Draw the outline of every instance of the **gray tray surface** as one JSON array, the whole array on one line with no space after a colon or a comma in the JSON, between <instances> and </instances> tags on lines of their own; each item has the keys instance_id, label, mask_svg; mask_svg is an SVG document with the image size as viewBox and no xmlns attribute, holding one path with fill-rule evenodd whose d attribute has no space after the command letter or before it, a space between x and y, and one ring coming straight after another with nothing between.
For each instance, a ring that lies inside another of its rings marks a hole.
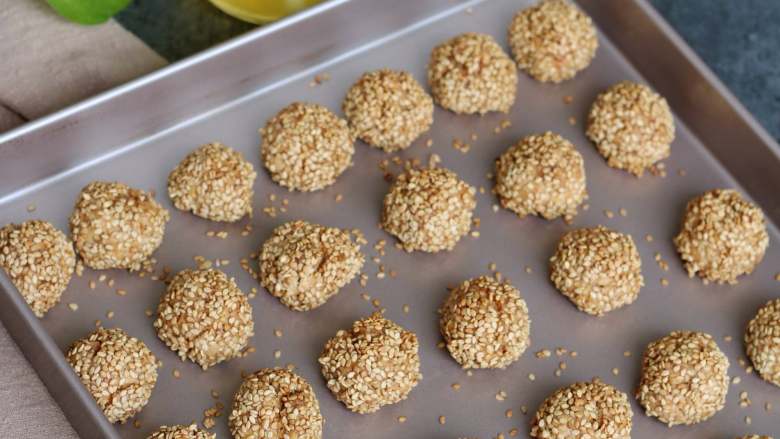
<instances>
[{"instance_id":1,"label":"gray tray surface","mask_svg":"<svg viewBox=\"0 0 780 439\"><path fill-rule=\"evenodd\" d=\"M203 372L191 362L182 363L156 336L145 310L155 309L165 284L119 271L86 272L74 278L61 303L40 322L62 350L94 329L97 318L107 327L116 326L143 340L164 364L151 401L137 417L140 429L131 422L116 427L120 437L142 437L161 424L201 422L204 411L216 403L209 394L216 389L227 413L242 372L291 363L313 385L326 420L324 438L416 438L494 437L516 427L525 438L532 413L545 397L559 387L598 376L631 396L638 380L640 356L647 343L676 329L695 329L712 334L731 361L730 375L742 377L742 383L731 387L725 409L702 425L670 429L645 415L632 396L635 438L729 438L748 433L780 435L780 390L741 368L737 360L745 357L741 342L744 326L761 304L778 295L774 276L780 264L777 230L771 225L770 247L763 263L736 286L706 285L685 275L671 241L678 227L686 201L699 193L716 187L739 187L726 171L678 118L677 136L666 164L669 176L636 178L608 167L583 134L583 122L595 94L620 79L643 80L603 35L594 64L572 81L557 86L540 84L521 73L516 104L510 115L492 114L483 117L455 115L437 108L432 131L398 156L427 162L431 153L439 154L443 165L485 192L477 195L480 238L465 237L451 253L408 254L395 249L393 238L377 228L381 201L388 188L378 164L388 156L359 142L353 165L331 188L312 194L289 193L271 182L260 161L258 128L287 103L298 100L321 103L339 113L341 98L362 72L385 67L408 70L424 84L427 56L434 45L463 31L492 33L505 48L505 30L513 13L530 1L494 0L460 12L328 68L329 81L312 88L309 77L225 107L218 112L144 143L110 160L86 169L6 204L0 211L0 223L45 218L64 230L79 189L92 180L115 180L153 191L172 215L163 244L155 255L159 269L167 265L175 271L195 266L194 255L231 261L221 268L236 279L243 290L259 289L253 300L256 336L249 342L257 352ZM364 247L368 287L352 282L321 308L304 314L287 310L240 267L239 260L255 252L277 224L299 218L332 226L362 229L370 243ZM325 386L316 360L327 338L376 309L360 295L364 292L379 300L388 317L419 334L424 379L407 400L370 415L354 415L335 400ZM532 347L507 370L466 373L436 344L440 341L436 311L451 286L471 277L488 273L491 262L519 288L530 309ZM506 210L492 211L496 201L486 175L493 170L493 160L519 137L552 129L572 141L585 158L590 208L576 216L573 225L533 218L519 219ZM547 281L547 261L561 235L572 228L601 224L632 235L640 249L646 285L635 304L598 319L579 312ZM166 175L187 152L201 144L217 140L243 152L258 170L254 218L226 227L174 209L166 194ZM377 279L373 245L382 238L389 242L382 263L398 277ZM535 351L560 347L578 352L578 357L534 358ZM473 145L465 155L450 146L456 137ZM229 437L224 413L214 429L219 438ZM88 285L102 274L116 282L112 288L101 281L93 292ZM739 408L739 392L748 391L753 406ZM671 265L664 273L653 259L657 252ZM207 231L228 231L228 239L206 237ZM506 119L512 126L496 134L493 129ZM278 217L263 214L263 207L276 206ZM554 374L560 360L568 365L559 378ZM239 234L248 222L254 229L248 237ZM288 212L280 213L281 199L289 199ZM776 406L774 413L764 411L766 401ZM501 402L495 396L502 390L508 396ZM568 106L562 101L570 94L575 100ZM78 311L69 310L67 303L78 303ZM284 332L280 339L273 334L276 327ZM119 288L128 291L125 297L114 293Z\"/></svg>"}]
</instances>

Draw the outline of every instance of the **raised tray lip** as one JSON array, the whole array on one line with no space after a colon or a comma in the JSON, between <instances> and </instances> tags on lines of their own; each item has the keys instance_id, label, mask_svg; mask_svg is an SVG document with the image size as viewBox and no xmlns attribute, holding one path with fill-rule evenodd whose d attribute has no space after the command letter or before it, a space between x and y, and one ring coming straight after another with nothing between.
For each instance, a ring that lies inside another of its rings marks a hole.
<instances>
[{"instance_id":1,"label":"raised tray lip","mask_svg":"<svg viewBox=\"0 0 780 439\"><path fill-rule=\"evenodd\" d=\"M10 334L54 397L79 435L84 438L101 437L119 438L118 434L102 413L70 367L51 337L42 327L26 303L4 273L0 272L0 289L6 294L0 294L0 318L6 326ZM256 29L119 86L103 92L36 120L30 122L0 135L0 147L7 142L23 138L36 131L45 130L52 125L78 114L82 111L141 88L161 79L172 76L207 59L250 43L267 35L292 26L336 7L360 0L330 0L277 22ZM780 158L780 147L774 139L676 32L646 0L631 0L633 4L639 7L660 33L672 43L710 86L724 99L740 118L762 141L769 150ZM577 0L579 4L597 3L601 0ZM35 338L19 336L22 330L33 334ZM52 368L47 368L45 361L51 362ZM64 398L68 398L69 405L64 403ZM467 3L480 3L476 0ZM63 392L72 392L69 396Z\"/></svg>"}]
</instances>

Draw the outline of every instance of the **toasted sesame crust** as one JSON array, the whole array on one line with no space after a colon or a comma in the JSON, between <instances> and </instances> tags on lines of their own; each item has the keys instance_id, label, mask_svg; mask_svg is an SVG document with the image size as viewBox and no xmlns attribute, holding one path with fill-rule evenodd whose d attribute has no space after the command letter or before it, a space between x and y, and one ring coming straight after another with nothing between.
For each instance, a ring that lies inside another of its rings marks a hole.
<instances>
[{"instance_id":1,"label":"toasted sesame crust","mask_svg":"<svg viewBox=\"0 0 780 439\"><path fill-rule=\"evenodd\" d=\"M508 29L508 36L511 50L519 68L539 81L557 83L573 78L577 73L587 67L595 55L598 45L597 33L590 18L568 0L543 0L534 6L520 11L516 14Z\"/></svg>"},{"instance_id":2,"label":"toasted sesame crust","mask_svg":"<svg viewBox=\"0 0 780 439\"><path fill-rule=\"evenodd\" d=\"M168 193L175 207L181 210L190 211L196 215L214 221L235 222L252 212L253 185L257 174L252 165L238 152L218 142L203 145L187 155L168 176Z\"/></svg>"},{"instance_id":3,"label":"toasted sesame crust","mask_svg":"<svg viewBox=\"0 0 780 439\"><path fill-rule=\"evenodd\" d=\"M479 368L504 368L518 359L530 344L530 320L526 303L520 296L519 290L508 284L496 282L493 278L483 276L464 282L450 293L440 310L440 329L447 348L451 355L464 369Z\"/></svg>"},{"instance_id":4,"label":"toasted sesame crust","mask_svg":"<svg viewBox=\"0 0 780 439\"><path fill-rule=\"evenodd\" d=\"M154 326L160 339L183 360L187 358L201 366L204 370L220 362L237 357L253 334L254 325L251 306L246 298L233 279L216 269L191 270L187 269L176 274L168 286L165 294L161 297Z\"/></svg>"},{"instance_id":5,"label":"toasted sesame crust","mask_svg":"<svg viewBox=\"0 0 780 439\"><path fill-rule=\"evenodd\" d=\"M597 439L630 439L631 435L633 413L627 395L610 385L595 380L591 382L579 382L557 390L544 401L537 411L531 423L530 436L535 438L554 439L586 438Z\"/></svg>"},{"instance_id":6,"label":"toasted sesame crust","mask_svg":"<svg viewBox=\"0 0 780 439\"><path fill-rule=\"evenodd\" d=\"M327 342L319 360L323 376L333 395L351 411L362 414L375 412L385 405L393 404L405 399L422 378L420 371L419 344L416 335L384 317L379 313L374 313L372 316L356 321L350 330L341 330Z\"/></svg>"},{"instance_id":7,"label":"toasted sesame crust","mask_svg":"<svg viewBox=\"0 0 780 439\"><path fill-rule=\"evenodd\" d=\"M139 270L162 242L166 224L170 218L168 211L155 201L150 193L140 190L131 188L125 184L113 182L92 182L82 189L70 219L71 230L76 250L86 265L94 269L120 269Z\"/></svg>"},{"instance_id":8,"label":"toasted sesame crust","mask_svg":"<svg viewBox=\"0 0 780 439\"><path fill-rule=\"evenodd\" d=\"M354 139L345 120L341 119L324 107L318 104L295 102L282 109L278 114L271 118L260 132L262 139L261 151L263 162L273 181L291 190L306 191L315 191L331 185L352 163L352 156L354 152Z\"/></svg>"},{"instance_id":9,"label":"toasted sesame crust","mask_svg":"<svg viewBox=\"0 0 780 439\"><path fill-rule=\"evenodd\" d=\"M585 170L583 158L570 142L559 135L551 132L546 132L542 134L527 136L503 153L496 162L496 182L495 189L502 206L515 212L521 218L529 214L538 215L548 219L562 217L570 219L577 213L577 208L587 197Z\"/></svg>"},{"instance_id":10,"label":"toasted sesame crust","mask_svg":"<svg viewBox=\"0 0 780 439\"><path fill-rule=\"evenodd\" d=\"M354 134L368 144L389 152L405 149L422 134L428 130L433 122L433 100L409 72L382 69L365 74L350 88L342 105L343 111Z\"/></svg>"},{"instance_id":11,"label":"toasted sesame crust","mask_svg":"<svg viewBox=\"0 0 780 439\"><path fill-rule=\"evenodd\" d=\"M644 282L641 270L641 260L637 249L631 236L610 230L602 226L578 229L566 233L561 239L554 256L550 258L550 278L556 288L582 311L595 316L601 316L610 311L629 304L635 301Z\"/></svg>"},{"instance_id":12,"label":"toasted sesame crust","mask_svg":"<svg viewBox=\"0 0 780 439\"><path fill-rule=\"evenodd\" d=\"M508 112L514 103L517 84L517 70L515 64L490 35L475 33L465 33L444 42L433 49L428 66L428 82L433 96L437 104L450 111L463 114L483 114L493 111Z\"/></svg>"},{"instance_id":13,"label":"toasted sesame crust","mask_svg":"<svg viewBox=\"0 0 780 439\"><path fill-rule=\"evenodd\" d=\"M124 422L139 412L147 403L157 380L157 360L143 342L128 335L119 328L108 329L100 328L88 336L75 342L66 354L67 360L111 423Z\"/></svg>"},{"instance_id":14,"label":"toasted sesame crust","mask_svg":"<svg viewBox=\"0 0 780 439\"><path fill-rule=\"evenodd\" d=\"M260 370L246 377L234 397L232 410L227 421L234 439L321 439L323 420L316 396L308 382L291 371L279 368Z\"/></svg>"},{"instance_id":15,"label":"toasted sesame crust","mask_svg":"<svg viewBox=\"0 0 780 439\"><path fill-rule=\"evenodd\" d=\"M770 436L760 435L747 435L745 436L739 437L736 439L772 439L774 438Z\"/></svg>"},{"instance_id":16,"label":"toasted sesame crust","mask_svg":"<svg viewBox=\"0 0 780 439\"><path fill-rule=\"evenodd\" d=\"M319 307L355 277L362 267L365 259L358 244L354 243L348 232L302 221L287 222L273 230L272 236L263 244L259 257L260 281L264 288L288 307L297 311L306 311Z\"/></svg>"},{"instance_id":17,"label":"toasted sesame crust","mask_svg":"<svg viewBox=\"0 0 780 439\"><path fill-rule=\"evenodd\" d=\"M72 243L65 235L48 222L37 220L32 220L19 224L8 224L0 229L0 264L36 316L41 317L50 309L58 303L72 276L75 265L75 254Z\"/></svg>"},{"instance_id":18,"label":"toasted sesame crust","mask_svg":"<svg viewBox=\"0 0 780 439\"><path fill-rule=\"evenodd\" d=\"M747 354L755 368L763 379L780 387L780 298L768 302L759 309L755 317L749 322L745 335L745 343Z\"/></svg>"},{"instance_id":19,"label":"toasted sesame crust","mask_svg":"<svg viewBox=\"0 0 780 439\"><path fill-rule=\"evenodd\" d=\"M763 258L769 241L763 212L758 206L742 198L740 194L733 190L714 189L693 199L688 203L679 234L674 238L674 242L690 277L697 275L706 281L722 283L736 284L739 276L751 273Z\"/></svg>"},{"instance_id":20,"label":"toasted sesame crust","mask_svg":"<svg viewBox=\"0 0 780 439\"><path fill-rule=\"evenodd\" d=\"M437 252L443 250L452 250L457 243L470 229L473 210L476 206L475 189L461 180L451 171L441 168L416 170L412 169L398 176L384 199L382 217L382 227L389 233L396 236L406 251L418 250L428 252Z\"/></svg>"},{"instance_id":21,"label":"toasted sesame crust","mask_svg":"<svg viewBox=\"0 0 780 439\"><path fill-rule=\"evenodd\" d=\"M182 425L170 426L162 426L157 430L147 437L147 439L216 439L216 434L205 431L199 428L194 424L187 426Z\"/></svg>"},{"instance_id":22,"label":"toasted sesame crust","mask_svg":"<svg viewBox=\"0 0 780 439\"><path fill-rule=\"evenodd\" d=\"M708 419L724 407L729 381L728 373L729 361L709 334L690 331L676 331L649 344L643 355L641 378L636 395L638 401L645 409L648 416L655 417L669 426L681 424L692 425Z\"/></svg>"},{"instance_id":23,"label":"toasted sesame crust","mask_svg":"<svg viewBox=\"0 0 780 439\"><path fill-rule=\"evenodd\" d=\"M672 113L665 99L646 86L628 81L624 81L614 85L597 97L590 109L586 134L596 145L597 149L611 167L625 170L637 176L642 176L645 170L654 164L670 156L670 145L676 135Z\"/></svg>"}]
</instances>

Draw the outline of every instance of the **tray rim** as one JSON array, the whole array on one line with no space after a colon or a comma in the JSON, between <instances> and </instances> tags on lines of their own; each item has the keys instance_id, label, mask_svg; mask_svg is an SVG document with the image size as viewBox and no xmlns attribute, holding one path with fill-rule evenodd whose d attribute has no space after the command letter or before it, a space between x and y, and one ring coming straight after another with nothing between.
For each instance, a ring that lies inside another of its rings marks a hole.
<instances>
[{"instance_id":1,"label":"tray rim","mask_svg":"<svg viewBox=\"0 0 780 439\"><path fill-rule=\"evenodd\" d=\"M0 279L0 318L11 336L54 398L80 437L119 437L113 425L109 423L70 367L59 349L3 272ZM17 141L37 132L46 130L88 109L130 93L164 78L172 77L183 70L195 66L208 59L251 43L275 32L297 25L322 13L353 2L349 0L330 0L277 22L259 28L234 38L148 74L64 108L51 114L27 123L10 131L0 134L0 147L8 142ZM659 36L668 40L704 81L710 87L721 97L747 127L776 158L780 157L780 147L775 140L654 8L647 0L633 0L620 5L641 11ZM581 7L591 14L601 5L600 0L576 0ZM474 0L469 2L452 5L448 11L463 9L468 4L478 4L483 0ZM617 38L602 26L602 30L614 44ZM25 332L32 333L35 337L20 337ZM627 52L618 46L622 53L628 57ZM638 71L643 74L643 70L634 64ZM421 20L431 17L417 17ZM776 222L777 217L770 215Z\"/></svg>"}]
</instances>

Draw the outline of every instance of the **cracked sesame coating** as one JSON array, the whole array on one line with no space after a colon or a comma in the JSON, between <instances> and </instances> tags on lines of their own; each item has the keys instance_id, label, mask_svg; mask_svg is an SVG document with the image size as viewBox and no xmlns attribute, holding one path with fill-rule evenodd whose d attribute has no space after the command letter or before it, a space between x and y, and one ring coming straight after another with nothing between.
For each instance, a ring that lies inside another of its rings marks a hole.
<instances>
[{"instance_id":1,"label":"cracked sesame coating","mask_svg":"<svg viewBox=\"0 0 780 439\"><path fill-rule=\"evenodd\" d=\"M96 181L88 184L81 192L70 219L71 230L75 247L84 264L94 269L120 269L139 270L162 242L166 224L170 218L169 213L147 192L133 188L121 183Z\"/></svg>"},{"instance_id":2,"label":"cracked sesame coating","mask_svg":"<svg viewBox=\"0 0 780 439\"><path fill-rule=\"evenodd\" d=\"M455 37L435 47L431 54L427 69L428 82L435 101L443 108L461 114L483 114L493 111L508 112L515 101L517 82L517 70L515 64L490 35L474 33L466 33Z\"/></svg>"},{"instance_id":3,"label":"cracked sesame coating","mask_svg":"<svg viewBox=\"0 0 780 439\"><path fill-rule=\"evenodd\" d=\"M749 322L745 335L745 343L747 354L755 368L763 379L780 387L780 298L768 302L759 309L755 317Z\"/></svg>"},{"instance_id":4,"label":"cracked sesame coating","mask_svg":"<svg viewBox=\"0 0 780 439\"><path fill-rule=\"evenodd\" d=\"M606 160L610 167L626 170L638 177L642 175L646 169L670 155L670 145L675 136L673 116L666 100L646 86L628 81L624 81L614 85L598 96L592 105L589 113L586 133L589 139L595 143L599 152Z\"/></svg>"},{"instance_id":5,"label":"cracked sesame coating","mask_svg":"<svg viewBox=\"0 0 780 439\"><path fill-rule=\"evenodd\" d=\"M521 297L517 289L506 283L500 283L491 277L484 276L465 281L451 292L440 309L440 330L448 350L452 356L464 369L479 368L505 368L519 358L530 344L530 320L526 303Z\"/></svg>"},{"instance_id":6,"label":"cracked sesame coating","mask_svg":"<svg viewBox=\"0 0 780 439\"><path fill-rule=\"evenodd\" d=\"M601 316L610 311L632 303L638 296L644 281L641 271L641 259L631 236L614 231L601 226L593 228L581 228L566 233L559 242L555 255L550 258L550 278L556 288L580 310L592 315Z\"/></svg>"},{"instance_id":7,"label":"cracked sesame coating","mask_svg":"<svg viewBox=\"0 0 780 439\"><path fill-rule=\"evenodd\" d=\"M8 224L0 229L0 267L4 269L12 282L37 317L42 317L45 313L59 302L63 291L67 288L75 268L75 254L72 243L63 233L47 222L39 220L33 220L18 224Z\"/></svg>"},{"instance_id":8,"label":"cracked sesame coating","mask_svg":"<svg viewBox=\"0 0 780 439\"><path fill-rule=\"evenodd\" d=\"M257 174L251 164L238 152L220 143L216 142L203 145L187 155L168 176L168 193L175 207L180 210L189 211L200 217L214 221L235 222L252 212L253 185Z\"/></svg>"},{"instance_id":9,"label":"cracked sesame coating","mask_svg":"<svg viewBox=\"0 0 780 439\"><path fill-rule=\"evenodd\" d=\"M709 334L690 331L676 331L649 344L643 355L641 378L636 394L637 400L645 409L648 416L655 417L670 427L678 424L691 425L707 420L724 407L729 381L728 373L729 361Z\"/></svg>"},{"instance_id":10,"label":"cracked sesame coating","mask_svg":"<svg viewBox=\"0 0 780 439\"><path fill-rule=\"evenodd\" d=\"M322 437L323 419L316 396L306 380L292 372L281 368L269 368L259 370L244 379L233 400L233 406L228 421L233 438L238 439L318 439Z\"/></svg>"},{"instance_id":11,"label":"cracked sesame coating","mask_svg":"<svg viewBox=\"0 0 780 439\"><path fill-rule=\"evenodd\" d=\"M389 152L405 149L416 139L428 130L433 122L433 100L409 72L383 69L365 74L350 88L342 105L343 111L354 134L368 144Z\"/></svg>"},{"instance_id":12,"label":"cracked sesame coating","mask_svg":"<svg viewBox=\"0 0 780 439\"><path fill-rule=\"evenodd\" d=\"M412 170L398 176L384 199L381 224L384 230L396 237L406 251L418 250L428 252L437 252L443 250L452 250L460 239L468 232L471 226L472 213L476 206L475 189L458 178L455 173L443 168Z\"/></svg>"},{"instance_id":13,"label":"cracked sesame coating","mask_svg":"<svg viewBox=\"0 0 780 439\"><path fill-rule=\"evenodd\" d=\"M296 102L286 107L268 121L260 131L262 138L261 153L263 161L273 181L291 190L304 191L315 191L331 185L352 163L352 156L354 152L354 138L348 127L347 122L338 117L325 107L317 104Z\"/></svg>"},{"instance_id":14,"label":"cracked sesame coating","mask_svg":"<svg viewBox=\"0 0 780 439\"><path fill-rule=\"evenodd\" d=\"M496 181L495 190L503 207L513 211L522 218L529 214L538 215L548 219L554 219L562 216L569 219L576 215L578 206L587 198L585 170L582 156L569 141L557 134L549 132L543 134L527 136L503 153L496 162Z\"/></svg>"},{"instance_id":15,"label":"cracked sesame coating","mask_svg":"<svg viewBox=\"0 0 780 439\"><path fill-rule=\"evenodd\" d=\"M556 390L553 394L546 398L537 411L531 423L530 436L534 438L557 439L587 438L594 439L630 439L631 435L633 413L627 395L614 387L594 379L592 382L578 382L566 387Z\"/></svg>"},{"instance_id":16,"label":"cracked sesame coating","mask_svg":"<svg viewBox=\"0 0 780 439\"><path fill-rule=\"evenodd\" d=\"M260 282L269 293L278 298L286 306L297 311L306 311L319 307L355 277L363 266L365 258L360 250L360 246L353 241L349 232L302 221L287 222L273 230L272 236L263 244L259 258Z\"/></svg>"},{"instance_id":17,"label":"cracked sesame coating","mask_svg":"<svg viewBox=\"0 0 780 439\"><path fill-rule=\"evenodd\" d=\"M758 206L746 200L737 191L716 189L707 192L691 200L687 205L680 232L673 240L690 277L697 275L706 281L735 284L738 276L751 273L763 258L769 241L763 212Z\"/></svg>"},{"instance_id":18,"label":"cracked sesame coating","mask_svg":"<svg viewBox=\"0 0 780 439\"><path fill-rule=\"evenodd\" d=\"M130 336L121 329L117 328L109 329L99 328L88 336L75 342L66 354L66 359L111 423L122 423L139 412L147 404L157 380L157 359L142 341Z\"/></svg>"},{"instance_id":19,"label":"cracked sesame coating","mask_svg":"<svg viewBox=\"0 0 780 439\"><path fill-rule=\"evenodd\" d=\"M356 321L350 330L339 330L336 335L327 342L319 360L323 376L329 388L337 400L341 401L351 411L362 414L375 412L385 405L393 404L405 399L422 378L420 371L419 343L416 335L384 317L378 312L366 318Z\"/></svg>"},{"instance_id":20,"label":"cracked sesame coating","mask_svg":"<svg viewBox=\"0 0 780 439\"><path fill-rule=\"evenodd\" d=\"M183 425L169 426L162 426L157 430L148 436L147 439L216 439L216 434L200 429L197 425L193 424L187 426Z\"/></svg>"},{"instance_id":21,"label":"cracked sesame coating","mask_svg":"<svg viewBox=\"0 0 780 439\"><path fill-rule=\"evenodd\" d=\"M557 83L573 78L580 71L588 67L595 55L598 45L597 33L590 18L568 0L543 0L534 6L520 11L516 14L509 27L508 34L510 48L520 70L524 70L531 76L539 81Z\"/></svg>"},{"instance_id":22,"label":"cracked sesame coating","mask_svg":"<svg viewBox=\"0 0 780 439\"><path fill-rule=\"evenodd\" d=\"M196 270L186 269L176 274L161 297L154 326L160 339L183 360L188 359L198 364L205 370L218 363L237 357L246 346L249 338L253 336L254 325L251 304L232 278L228 278L226 274L216 269L206 269Z\"/></svg>"}]
</instances>

